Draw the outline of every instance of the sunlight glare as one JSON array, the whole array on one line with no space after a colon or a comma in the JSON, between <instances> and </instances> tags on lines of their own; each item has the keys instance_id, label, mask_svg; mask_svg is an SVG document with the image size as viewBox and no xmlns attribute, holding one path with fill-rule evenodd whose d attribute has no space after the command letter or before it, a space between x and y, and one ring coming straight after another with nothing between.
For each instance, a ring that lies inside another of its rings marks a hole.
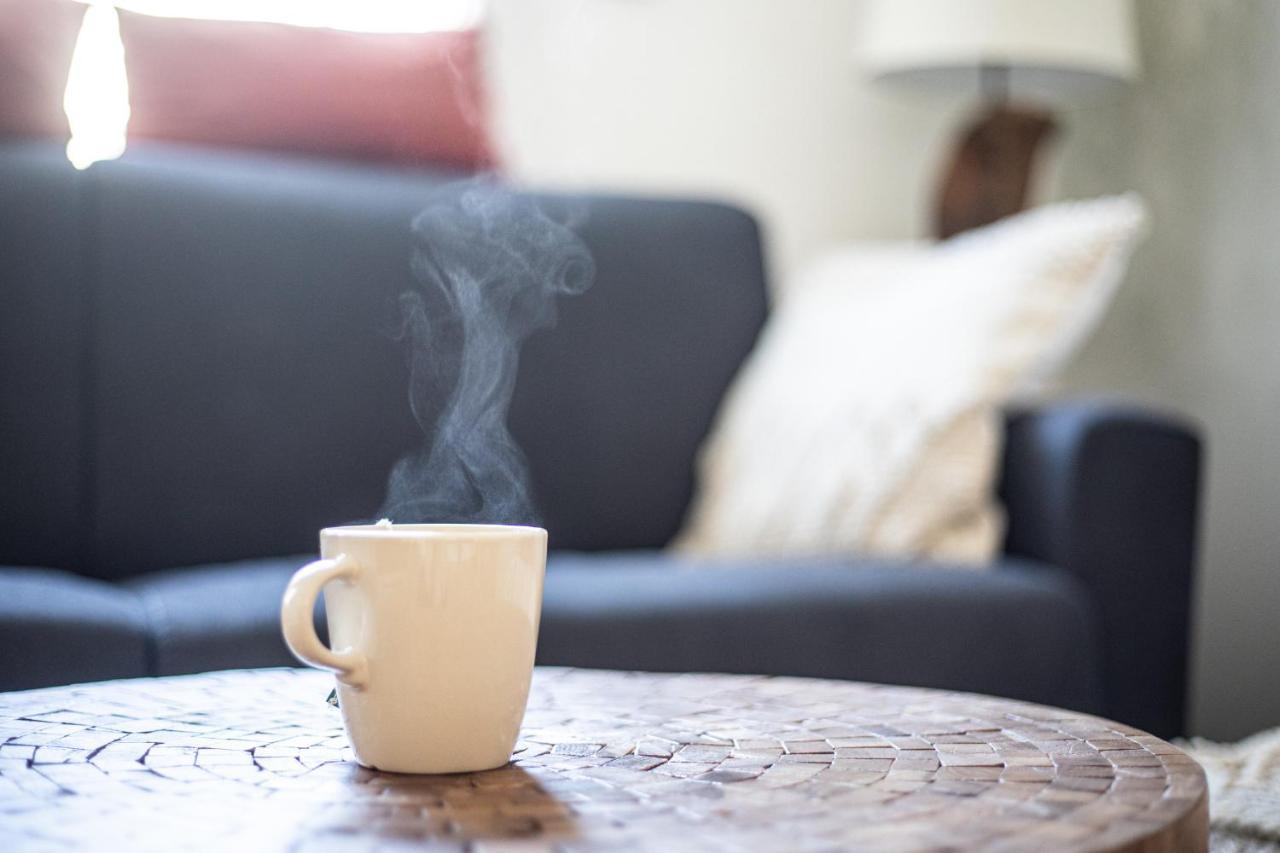
<instances>
[{"instance_id":1,"label":"sunlight glare","mask_svg":"<svg viewBox=\"0 0 1280 853\"><path fill-rule=\"evenodd\" d=\"M95 161L118 158L125 149L129 108L123 49L120 41L117 14L111 6L94 5L87 8L72 56L64 98L64 107L71 130L71 137L67 145L67 157L77 169L85 169Z\"/></svg>"}]
</instances>

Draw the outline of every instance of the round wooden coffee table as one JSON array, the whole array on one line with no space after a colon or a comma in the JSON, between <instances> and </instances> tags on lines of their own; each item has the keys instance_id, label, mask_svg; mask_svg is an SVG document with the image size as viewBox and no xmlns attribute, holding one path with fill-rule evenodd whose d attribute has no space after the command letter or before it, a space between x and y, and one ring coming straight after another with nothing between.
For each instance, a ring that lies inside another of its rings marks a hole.
<instances>
[{"instance_id":1,"label":"round wooden coffee table","mask_svg":"<svg viewBox=\"0 0 1280 853\"><path fill-rule=\"evenodd\" d=\"M942 848L1204 850L1208 834L1204 773L1187 755L1155 737L1097 717L975 695L821 680L714 675L664 675L539 669L514 762L499 770L451 776L406 776L368 771L352 763L337 711L324 702L332 680L320 672L286 670L242 671L64 687L0 695L0 848L293 850L370 849L401 846L433 849L597 849L906 850Z\"/></svg>"}]
</instances>

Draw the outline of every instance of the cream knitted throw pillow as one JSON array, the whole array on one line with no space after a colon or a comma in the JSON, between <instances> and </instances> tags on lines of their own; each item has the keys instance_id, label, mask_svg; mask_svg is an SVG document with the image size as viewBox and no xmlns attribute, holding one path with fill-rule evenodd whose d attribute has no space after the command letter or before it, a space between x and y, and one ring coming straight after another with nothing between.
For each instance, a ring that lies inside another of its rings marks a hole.
<instances>
[{"instance_id":1,"label":"cream knitted throw pillow","mask_svg":"<svg viewBox=\"0 0 1280 853\"><path fill-rule=\"evenodd\" d=\"M1139 198L1128 195L1042 207L936 245L850 250L828 257L788 291L728 394L700 456L699 490L675 548L698 556L838 554L857 553L978 563L990 560L998 546L1003 524L993 491L1001 443L1001 409L1013 397L1045 382L1069 359L1108 305L1146 218Z\"/></svg>"}]
</instances>

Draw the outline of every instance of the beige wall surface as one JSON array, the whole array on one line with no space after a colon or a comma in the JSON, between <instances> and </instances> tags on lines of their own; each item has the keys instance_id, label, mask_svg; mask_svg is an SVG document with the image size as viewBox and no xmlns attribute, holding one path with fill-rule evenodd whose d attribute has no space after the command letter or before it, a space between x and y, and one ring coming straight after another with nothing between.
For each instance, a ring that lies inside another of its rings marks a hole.
<instances>
[{"instance_id":1,"label":"beige wall surface","mask_svg":"<svg viewBox=\"0 0 1280 853\"><path fill-rule=\"evenodd\" d=\"M1120 100L1074 117L1060 167L1060 192L1077 197L1131 186L1147 197L1154 226L1111 315L1072 371L1069 384L1075 390L1114 390L1191 414L1205 429L1208 455L1192 718L1197 733L1231 739L1280 722L1280 191L1280 4L1270 0L1140 0L1138 5L1144 78Z\"/></svg>"},{"instance_id":2,"label":"beige wall surface","mask_svg":"<svg viewBox=\"0 0 1280 853\"><path fill-rule=\"evenodd\" d=\"M852 55L859 7L846 0L492 0L490 56L498 136L508 169L528 183L712 196L750 208L767 225L773 270L784 273L817 248L850 236L897 237L917 234L939 144L944 143L952 100L872 86Z\"/></svg>"},{"instance_id":3,"label":"beige wall surface","mask_svg":"<svg viewBox=\"0 0 1280 853\"><path fill-rule=\"evenodd\" d=\"M1138 0L1143 79L1116 98L1062 114L1064 132L1046 177L1046 192L1076 198L1137 188L1152 206L1153 228L1113 311L1066 379L1069 392L1117 392L1186 413L1204 425L1208 443L1206 530L1203 537L1192 723L1198 733L1226 739L1280 722L1280 405L1280 142L1280 4L1267 0ZM815 252L840 241L918 236L925 232L930 189L964 103L867 82L855 55L860 0L492 0L497 127L509 168L527 183L720 197L752 209L768 228L774 275L780 281Z\"/></svg>"}]
</instances>

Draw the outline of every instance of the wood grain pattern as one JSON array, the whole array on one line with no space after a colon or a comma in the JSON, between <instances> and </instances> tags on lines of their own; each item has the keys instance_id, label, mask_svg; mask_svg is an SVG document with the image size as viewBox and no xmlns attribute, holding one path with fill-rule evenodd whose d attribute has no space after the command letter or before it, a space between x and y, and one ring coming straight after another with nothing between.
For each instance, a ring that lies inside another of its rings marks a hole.
<instances>
[{"instance_id":1,"label":"wood grain pattern","mask_svg":"<svg viewBox=\"0 0 1280 853\"><path fill-rule=\"evenodd\" d=\"M313 671L262 670L116 682L0 694L0 848L311 850L429 849L434 850L615 850L1064 849L1205 850L1207 789L1201 768L1172 745L1128 727L1089 716L981 696L820 680L716 675L666 675L539 669L513 764L485 773L420 777L371 772L352 763L337 711L324 702L332 679Z\"/></svg>"}]
</instances>

